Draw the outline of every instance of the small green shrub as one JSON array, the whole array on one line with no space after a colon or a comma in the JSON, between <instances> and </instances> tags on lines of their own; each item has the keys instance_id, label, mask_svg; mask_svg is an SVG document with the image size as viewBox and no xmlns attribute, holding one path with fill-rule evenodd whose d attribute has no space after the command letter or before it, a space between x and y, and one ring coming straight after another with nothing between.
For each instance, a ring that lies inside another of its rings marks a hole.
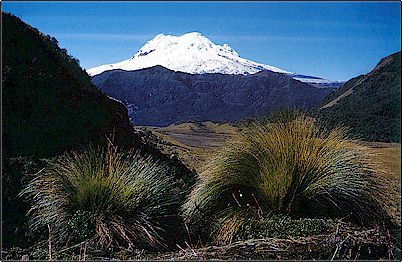
<instances>
[{"instance_id":1,"label":"small green shrub","mask_svg":"<svg viewBox=\"0 0 402 262\"><path fill-rule=\"evenodd\" d=\"M370 162L366 148L350 142L341 128L328 131L316 124L314 120L298 113L295 117L287 117L274 123L260 124L256 123L245 129L218 152L212 159L205 171L199 175L199 179L182 209L186 222L190 224L193 233L214 236L217 240L230 241L238 229L250 219L262 219L276 213L285 214L295 217L339 217L348 216L356 222L363 224L379 222L385 218L385 214L376 198L377 191L373 177L373 166Z\"/></svg>"},{"instance_id":2,"label":"small green shrub","mask_svg":"<svg viewBox=\"0 0 402 262\"><path fill-rule=\"evenodd\" d=\"M266 218L262 220L250 219L245 223L242 226L236 233L233 237L233 241L238 241L250 239L273 238L288 238L289 236L296 237L300 237L307 236L316 235L324 233L328 226L323 219L314 219L306 218L294 219L289 216L283 215L273 215L273 216Z\"/></svg>"},{"instance_id":3,"label":"small green shrub","mask_svg":"<svg viewBox=\"0 0 402 262\"><path fill-rule=\"evenodd\" d=\"M165 245L161 235L163 225L157 222L166 217L174 216L172 206L177 205L179 196L178 192L171 192L175 187L175 182L167 172L168 168L149 157L145 158L140 156L138 151L120 152L110 147L106 150L97 150L91 147L84 152L77 152L67 153L60 157L47 161L47 166L34 177L20 194L32 203L29 212L31 216L30 229L35 230L50 226L53 241L60 246L72 245L85 240L90 241L92 247L99 247L105 250L112 246L139 247L160 247Z\"/></svg>"}]
</instances>

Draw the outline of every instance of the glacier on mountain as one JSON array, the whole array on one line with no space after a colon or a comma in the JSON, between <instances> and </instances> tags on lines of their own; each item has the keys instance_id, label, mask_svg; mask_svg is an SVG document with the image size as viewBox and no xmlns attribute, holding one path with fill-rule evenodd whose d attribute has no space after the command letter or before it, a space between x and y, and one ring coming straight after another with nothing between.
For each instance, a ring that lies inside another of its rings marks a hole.
<instances>
[{"instance_id":1,"label":"glacier on mountain","mask_svg":"<svg viewBox=\"0 0 402 262\"><path fill-rule=\"evenodd\" d=\"M257 63L240 57L238 53L227 44L219 45L215 44L207 38L197 32L193 32L178 36L160 34L149 41L133 56L129 59L117 63L104 65L88 69L87 71L90 76L94 76L113 69L120 69L128 71L143 69L159 65L174 71L178 71L193 74L197 74L214 73L244 75L253 74L265 70L287 74L300 81L309 83L320 82L334 82L326 79L311 77L302 77L298 74L286 71L273 66Z\"/></svg>"}]
</instances>

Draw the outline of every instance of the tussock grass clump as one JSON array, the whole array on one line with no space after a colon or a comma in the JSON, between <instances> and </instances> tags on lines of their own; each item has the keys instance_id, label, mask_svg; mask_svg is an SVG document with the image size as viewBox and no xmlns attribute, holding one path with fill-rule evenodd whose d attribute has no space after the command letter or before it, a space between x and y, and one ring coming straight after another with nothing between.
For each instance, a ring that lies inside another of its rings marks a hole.
<instances>
[{"instance_id":1,"label":"tussock grass clump","mask_svg":"<svg viewBox=\"0 0 402 262\"><path fill-rule=\"evenodd\" d=\"M198 182L190 194L188 200L181 208L186 221L197 234L212 234L217 240L230 241L236 231L251 219L262 219L274 213L285 214L295 217L347 217L360 224L374 223L384 219L384 213L376 197L377 193L373 176L374 169L366 149L348 140L344 129L340 128L327 131L316 124L314 120L301 114L291 117L286 117L274 123L264 124L255 123L246 128L230 141L214 156L204 172L200 174Z\"/></svg>"},{"instance_id":2,"label":"tussock grass clump","mask_svg":"<svg viewBox=\"0 0 402 262\"><path fill-rule=\"evenodd\" d=\"M163 225L157 222L172 215L172 206L177 205L179 194L172 191L176 184L168 174L168 167L149 157L143 157L136 151L120 152L109 145L109 149L103 150L95 149L91 147L84 152L78 152L66 153L60 157L47 161L47 166L34 177L20 194L32 203L29 212L31 218L30 229L38 230L49 225L53 240L60 246L69 246L87 240L92 247L99 247L104 250L113 246L157 248L165 245L161 235Z\"/></svg>"}]
</instances>

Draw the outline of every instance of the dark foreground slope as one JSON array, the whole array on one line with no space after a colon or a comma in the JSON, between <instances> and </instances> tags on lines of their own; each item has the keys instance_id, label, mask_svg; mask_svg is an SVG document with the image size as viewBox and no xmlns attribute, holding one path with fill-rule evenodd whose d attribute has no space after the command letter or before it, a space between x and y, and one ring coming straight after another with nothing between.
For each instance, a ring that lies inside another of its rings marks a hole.
<instances>
[{"instance_id":1,"label":"dark foreground slope","mask_svg":"<svg viewBox=\"0 0 402 262\"><path fill-rule=\"evenodd\" d=\"M400 114L401 92L401 53L399 52L382 59L372 71L368 74L359 76L350 80L332 94L328 95L324 101L319 111L318 115L331 126L342 125L350 127L352 132L356 135L366 140L372 141L395 142L400 142L400 124L401 118Z\"/></svg>"},{"instance_id":2,"label":"dark foreground slope","mask_svg":"<svg viewBox=\"0 0 402 262\"><path fill-rule=\"evenodd\" d=\"M323 98L333 90L332 88L319 88L297 81L286 75L267 71L261 72L251 75L198 74L191 74L173 71L160 66L135 71L113 70L104 72L92 78L94 84L107 94L124 102L129 109L129 115L133 123L137 125L166 126L174 123L190 121L231 121L264 115L282 108L302 108L309 109L321 102Z\"/></svg>"},{"instance_id":3,"label":"dark foreground slope","mask_svg":"<svg viewBox=\"0 0 402 262\"><path fill-rule=\"evenodd\" d=\"M3 97L3 154L7 156L33 155L40 156L49 156L91 142L98 144L105 142L105 136L115 133L116 143L132 143L132 128L129 122L126 108L117 102L110 99L93 86L87 73L78 65L77 60L68 55L65 49L59 48L56 39L44 35L37 30L27 25L16 17L3 13L2 19L3 23L3 59L2 63L3 77L2 87Z\"/></svg>"},{"instance_id":4,"label":"dark foreground slope","mask_svg":"<svg viewBox=\"0 0 402 262\"><path fill-rule=\"evenodd\" d=\"M56 39L45 35L10 14L2 13L2 108L2 215L2 233L3 247L29 245L29 233L26 228L27 224L26 213L28 206L17 197L23 185L38 171L45 166L42 158L50 158L71 150L79 149L88 144L105 145L109 136L114 133L114 144L120 147L140 149L143 154L151 154L160 161L167 162L171 169L170 173L179 181L179 192L190 188L194 181L194 174L178 160L169 158L144 142L140 134L134 130L128 118L127 109L120 103L109 98L94 86L86 72L78 65L77 60L68 55L65 49L59 48Z\"/></svg>"}]
</instances>

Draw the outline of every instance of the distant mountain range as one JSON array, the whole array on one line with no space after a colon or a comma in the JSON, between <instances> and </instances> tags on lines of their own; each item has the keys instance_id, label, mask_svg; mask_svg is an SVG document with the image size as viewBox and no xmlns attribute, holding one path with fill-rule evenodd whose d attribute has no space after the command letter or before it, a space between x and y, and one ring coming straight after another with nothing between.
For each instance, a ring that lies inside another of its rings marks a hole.
<instances>
[{"instance_id":1,"label":"distant mountain range","mask_svg":"<svg viewBox=\"0 0 402 262\"><path fill-rule=\"evenodd\" d=\"M246 75L211 73L199 74L192 74L172 71L161 66L155 66L146 69L127 71L117 69L104 72L100 74L93 76L92 80L103 92L125 104L129 111L130 120L136 125L166 126L174 123L190 121L232 121L264 115L274 111L286 108L300 108L309 109L319 104L334 88L319 88L296 80L286 74L267 71L263 71L253 74Z\"/></svg>"},{"instance_id":2,"label":"distant mountain range","mask_svg":"<svg viewBox=\"0 0 402 262\"><path fill-rule=\"evenodd\" d=\"M396 142L401 142L401 52L398 52L382 59L372 71L367 74L356 77L350 80L337 90L324 99L319 110L318 115L331 127L342 125L350 127L352 133L365 140L373 141Z\"/></svg>"},{"instance_id":3,"label":"distant mountain range","mask_svg":"<svg viewBox=\"0 0 402 262\"><path fill-rule=\"evenodd\" d=\"M299 108L310 109L319 104L325 96L340 86L341 82L327 80L317 77L293 73L271 66L257 63L240 57L236 51L228 45L217 45L199 33L189 33L178 37L160 34L148 42L130 59L114 64L100 66L86 70L92 77L93 83L109 96L122 102L128 108L130 119L135 125L149 125L162 126L185 121L231 121L260 116L285 108Z\"/></svg>"},{"instance_id":4,"label":"distant mountain range","mask_svg":"<svg viewBox=\"0 0 402 262\"><path fill-rule=\"evenodd\" d=\"M145 44L134 56L127 60L113 64L103 65L86 70L92 77L106 71L120 69L128 71L143 69L159 65L174 71L195 74L215 73L226 74L248 75L267 70L273 72L284 73L302 82L309 83L321 87L339 87L343 82L329 80L318 77L303 75L286 71L273 66L257 63L240 57L238 53L227 44L222 45L217 45L204 36L197 32L192 32L180 36L176 36L160 34Z\"/></svg>"}]
</instances>

